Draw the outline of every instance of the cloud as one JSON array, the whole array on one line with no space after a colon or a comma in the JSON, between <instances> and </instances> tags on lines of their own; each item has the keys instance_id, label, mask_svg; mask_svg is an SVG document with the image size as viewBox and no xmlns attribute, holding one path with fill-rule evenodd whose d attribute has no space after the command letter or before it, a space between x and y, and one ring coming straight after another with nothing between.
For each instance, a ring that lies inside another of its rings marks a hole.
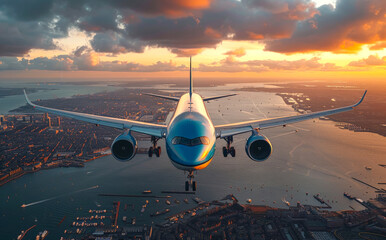
<instances>
[{"instance_id":1,"label":"cloud","mask_svg":"<svg viewBox=\"0 0 386 240\"><path fill-rule=\"evenodd\" d=\"M386 0L338 0L335 10L331 5L323 5L317 9L311 0L199 0L195 1L173 0L81 0L77 1L65 0L1 0L0 5L0 56L24 56L32 49L41 49L50 50L58 48L54 42L58 39L68 37L69 28L75 28L92 36L91 45L95 51L116 54L131 52L143 52L146 47L166 47L179 56L197 53L203 48L214 48L225 40L251 40L266 43L266 50L285 53L308 52L312 51L353 52L358 51L363 44L372 44L386 40L385 14L386 8ZM382 46L375 44L373 48Z\"/></svg>"},{"instance_id":2,"label":"cloud","mask_svg":"<svg viewBox=\"0 0 386 240\"><path fill-rule=\"evenodd\" d=\"M116 7L123 8L129 8L135 11L146 14L153 15L173 17L178 17L192 15L193 11L209 8L212 0L196 0L192 1L180 0L128 0L130 1L113 0L112 2Z\"/></svg>"},{"instance_id":3,"label":"cloud","mask_svg":"<svg viewBox=\"0 0 386 240\"><path fill-rule=\"evenodd\" d=\"M386 48L386 41L382 41L384 42L380 42L375 44L370 47L370 50L381 50L385 48Z\"/></svg>"},{"instance_id":4,"label":"cloud","mask_svg":"<svg viewBox=\"0 0 386 240\"><path fill-rule=\"evenodd\" d=\"M202 52L204 50L199 48L191 49L181 49L173 48L175 49L171 49L171 52L177 55L177 57L188 57L196 55Z\"/></svg>"},{"instance_id":5,"label":"cloud","mask_svg":"<svg viewBox=\"0 0 386 240\"><path fill-rule=\"evenodd\" d=\"M51 58L50 59L46 57L40 57L30 60L28 66L27 64L28 69L43 70L65 71L67 71L74 70L73 66L73 62L74 62L72 58L66 55L61 55L63 56L59 56Z\"/></svg>"},{"instance_id":6,"label":"cloud","mask_svg":"<svg viewBox=\"0 0 386 240\"><path fill-rule=\"evenodd\" d=\"M304 59L292 61L282 60L263 60L241 61L237 61L233 56L229 56L225 59L224 59L218 63L208 64L209 65L201 64L197 70L204 72L252 72L275 71L336 71L341 69L341 68L332 63L320 63L318 58L312 58L308 60Z\"/></svg>"},{"instance_id":7,"label":"cloud","mask_svg":"<svg viewBox=\"0 0 386 240\"><path fill-rule=\"evenodd\" d=\"M177 65L174 61L164 62L159 61L150 65L146 65L125 61L101 61L98 54L91 49L84 47L80 47L74 51L74 54L70 55L61 55L50 58L44 57L39 57L29 60L23 58L19 60L15 57L0 57L0 71L13 70L36 70L59 71L101 71L124 72L148 72L171 71L186 71L189 69L184 65Z\"/></svg>"},{"instance_id":8,"label":"cloud","mask_svg":"<svg viewBox=\"0 0 386 240\"><path fill-rule=\"evenodd\" d=\"M93 38L90 43L94 50L98 52L104 52L116 54L118 53L135 52L143 52L146 44L142 42L131 39L123 34L112 31L97 33Z\"/></svg>"},{"instance_id":9,"label":"cloud","mask_svg":"<svg viewBox=\"0 0 386 240\"><path fill-rule=\"evenodd\" d=\"M28 60L24 59L18 60L17 57L0 57L0 71L3 70L25 70L28 64Z\"/></svg>"},{"instance_id":10,"label":"cloud","mask_svg":"<svg viewBox=\"0 0 386 240\"><path fill-rule=\"evenodd\" d=\"M225 53L225 55L231 55L235 56L240 57L244 56L246 53L245 49L243 48L237 48L239 49L232 50Z\"/></svg>"},{"instance_id":11,"label":"cloud","mask_svg":"<svg viewBox=\"0 0 386 240\"><path fill-rule=\"evenodd\" d=\"M349 63L349 66L360 67L377 66L385 66L386 64L386 56L385 56L381 58L379 56L375 55L370 55L368 58L362 59L358 61L353 61Z\"/></svg>"},{"instance_id":12,"label":"cloud","mask_svg":"<svg viewBox=\"0 0 386 240\"><path fill-rule=\"evenodd\" d=\"M386 23L385 19L386 9L386 1L372 0L338 0L335 9L330 5L324 5L318 8L319 13L312 18L299 22L291 37L268 41L265 50L285 53L306 52L315 51L330 51L338 53L350 53L359 51L363 44L375 43L381 39L386 39Z\"/></svg>"}]
</instances>

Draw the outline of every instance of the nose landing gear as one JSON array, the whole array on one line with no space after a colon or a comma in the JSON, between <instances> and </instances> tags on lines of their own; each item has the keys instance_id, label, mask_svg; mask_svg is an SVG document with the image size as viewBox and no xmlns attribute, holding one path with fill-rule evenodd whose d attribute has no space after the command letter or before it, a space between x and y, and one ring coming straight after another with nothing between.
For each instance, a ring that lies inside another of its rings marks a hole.
<instances>
[{"instance_id":1,"label":"nose landing gear","mask_svg":"<svg viewBox=\"0 0 386 240\"><path fill-rule=\"evenodd\" d=\"M197 187L197 185L196 181L193 181L194 178L193 171L189 171L188 176L187 174L188 181L185 182L185 191L189 191L190 186L192 189L192 191L196 191Z\"/></svg>"},{"instance_id":2,"label":"nose landing gear","mask_svg":"<svg viewBox=\"0 0 386 240\"><path fill-rule=\"evenodd\" d=\"M153 145L153 146L149 148L148 152L148 156L151 157L152 157L154 153L157 156L155 157L159 157L161 154L161 148L159 145L157 148L157 143L160 138L158 138L153 136L151 137L151 141Z\"/></svg>"},{"instance_id":3,"label":"nose landing gear","mask_svg":"<svg viewBox=\"0 0 386 240\"><path fill-rule=\"evenodd\" d=\"M224 145L223 149L223 153L224 157L227 157L229 153L232 157L235 157L236 153L235 148L230 146L233 141L233 136L228 136L230 137L226 137L223 139L227 142L227 146L225 147Z\"/></svg>"}]
</instances>

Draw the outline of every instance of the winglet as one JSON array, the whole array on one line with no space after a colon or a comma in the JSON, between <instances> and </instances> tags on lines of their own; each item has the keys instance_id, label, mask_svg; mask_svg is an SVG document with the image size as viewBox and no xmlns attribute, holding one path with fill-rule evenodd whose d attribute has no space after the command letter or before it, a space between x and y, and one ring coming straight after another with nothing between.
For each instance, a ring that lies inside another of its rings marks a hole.
<instances>
[{"instance_id":1,"label":"winglet","mask_svg":"<svg viewBox=\"0 0 386 240\"><path fill-rule=\"evenodd\" d=\"M29 105L34 106L34 105L29 99L26 93L25 89L23 89L24 95L26 100Z\"/></svg>"},{"instance_id":2,"label":"winglet","mask_svg":"<svg viewBox=\"0 0 386 240\"><path fill-rule=\"evenodd\" d=\"M355 107L362 103L362 102L364 99L367 92L367 91L366 89L362 97L359 102L358 102L351 107Z\"/></svg>"},{"instance_id":3,"label":"winglet","mask_svg":"<svg viewBox=\"0 0 386 240\"><path fill-rule=\"evenodd\" d=\"M193 87L192 72L192 57L190 57L190 85L189 90L190 100L191 100L193 92Z\"/></svg>"}]
</instances>

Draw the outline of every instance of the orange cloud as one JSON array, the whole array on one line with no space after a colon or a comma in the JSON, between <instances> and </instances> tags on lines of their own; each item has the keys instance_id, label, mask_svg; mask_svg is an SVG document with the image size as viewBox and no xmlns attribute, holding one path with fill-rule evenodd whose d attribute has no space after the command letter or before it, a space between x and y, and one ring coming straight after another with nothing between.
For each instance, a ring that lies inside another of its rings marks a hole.
<instances>
[{"instance_id":1,"label":"orange cloud","mask_svg":"<svg viewBox=\"0 0 386 240\"><path fill-rule=\"evenodd\" d=\"M385 48L386 48L386 41L382 41L384 42L380 42L375 44L370 47L370 50L381 50Z\"/></svg>"},{"instance_id":2,"label":"orange cloud","mask_svg":"<svg viewBox=\"0 0 386 240\"><path fill-rule=\"evenodd\" d=\"M349 66L360 67L377 66L381 66L386 65L386 56L385 56L381 58L379 56L375 55L370 55L368 58L359 60L360 61L353 61L349 63Z\"/></svg>"},{"instance_id":3,"label":"orange cloud","mask_svg":"<svg viewBox=\"0 0 386 240\"><path fill-rule=\"evenodd\" d=\"M194 15L192 11L195 11L204 9L209 8L212 0L188 0L190 1L182 0L131 0L127 1L116 1L117 6L128 7L138 12L153 15L161 15L172 18L176 18L181 17Z\"/></svg>"},{"instance_id":4,"label":"orange cloud","mask_svg":"<svg viewBox=\"0 0 386 240\"><path fill-rule=\"evenodd\" d=\"M208 27L204 30L206 31L204 32L206 36L208 36L212 38L218 39L222 37L222 34L218 31L210 27Z\"/></svg>"},{"instance_id":5,"label":"orange cloud","mask_svg":"<svg viewBox=\"0 0 386 240\"><path fill-rule=\"evenodd\" d=\"M188 57L196 55L202 52L204 50L199 48L195 49L179 49L173 48L175 49L171 49L171 52L177 55L177 57Z\"/></svg>"},{"instance_id":6,"label":"orange cloud","mask_svg":"<svg viewBox=\"0 0 386 240\"><path fill-rule=\"evenodd\" d=\"M244 56L246 53L245 49L243 48L237 48L239 49L232 50L225 53L225 55L231 55L235 56L240 57Z\"/></svg>"}]
</instances>

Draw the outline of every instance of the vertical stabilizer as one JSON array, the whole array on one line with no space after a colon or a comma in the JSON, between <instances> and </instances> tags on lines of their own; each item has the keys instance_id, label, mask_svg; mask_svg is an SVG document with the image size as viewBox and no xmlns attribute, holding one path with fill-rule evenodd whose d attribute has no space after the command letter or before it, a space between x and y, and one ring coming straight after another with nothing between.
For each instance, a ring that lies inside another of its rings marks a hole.
<instances>
[{"instance_id":1,"label":"vertical stabilizer","mask_svg":"<svg viewBox=\"0 0 386 240\"><path fill-rule=\"evenodd\" d=\"M193 87L192 72L192 57L190 57L190 83L189 90L190 100L191 100L193 92Z\"/></svg>"}]
</instances>

